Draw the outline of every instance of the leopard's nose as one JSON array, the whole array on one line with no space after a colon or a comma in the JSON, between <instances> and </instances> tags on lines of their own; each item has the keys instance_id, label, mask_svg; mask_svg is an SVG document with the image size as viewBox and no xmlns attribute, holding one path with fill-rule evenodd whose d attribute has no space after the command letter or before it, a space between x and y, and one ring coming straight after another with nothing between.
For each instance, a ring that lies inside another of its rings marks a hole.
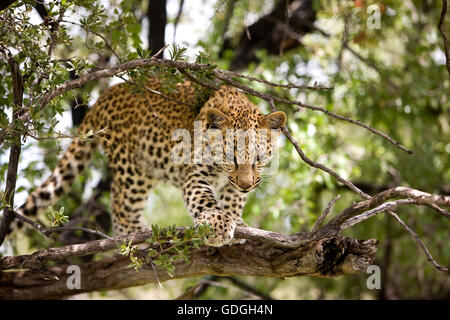
<instances>
[{"instance_id":1,"label":"leopard's nose","mask_svg":"<svg viewBox=\"0 0 450 320\"><path fill-rule=\"evenodd\" d=\"M237 177L236 181L238 186L244 191L250 189L253 185L253 173L251 169L251 166L250 168L246 165L239 165L237 172Z\"/></svg>"},{"instance_id":2,"label":"leopard's nose","mask_svg":"<svg viewBox=\"0 0 450 320\"><path fill-rule=\"evenodd\" d=\"M239 187L243 189L245 191L251 188L252 187L252 183L250 181L246 180L238 179L237 183Z\"/></svg>"}]
</instances>

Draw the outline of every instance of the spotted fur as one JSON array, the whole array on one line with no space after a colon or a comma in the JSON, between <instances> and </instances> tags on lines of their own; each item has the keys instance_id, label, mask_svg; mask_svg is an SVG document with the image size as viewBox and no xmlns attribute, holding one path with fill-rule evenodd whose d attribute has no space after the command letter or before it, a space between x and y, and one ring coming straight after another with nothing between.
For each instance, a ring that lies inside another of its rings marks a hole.
<instances>
[{"instance_id":1,"label":"spotted fur","mask_svg":"<svg viewBox=\"0 0 450 320\"><path fill-rule=\"evenodd\" d=\"M188 82L182 83L169 95L162 96L156 93L160 88L158 81L152 79L149 83L149 89L139 93L127 84L115 85L103 93L88 113L79 128L79 134L85 134L90 130L101 131L94 139L86 140L74 139L49 178L29 196L18 212L30 217L35 217L42 208L47 208L69 189L76 176L84 170L99 144L107 155L113 176L111 202L113 227L115 235L125 235L143 230L145 226L141 223L140 218L149 194L158 181L164 181L181 189L186 207L192 216L195 224L208 223L212 226L213 234L208 240L208 245L221 246L232 241L235 225L245 225L242 219L242 211L248 192L258 186L261 180L261 170L270 159L270 155L256 163L250 163L245 149L242 155L247 163L239 164L235 162L222 164L188 163L173 163L170 152L178 142L172 140L171 136L174 129L184 128L194 135L194 121L198 120L202 121L202 132L207 129L215 129L226 135L226 129L278 129L283 126L286 120L285 113L276 112L266 116L240 92L233 88L225 86L214 92L204 105L199 110L195 108L196 94L194 87ZM258 136L258 143L270 146L271 142L263 141Z\"/></svg>"}]
</instances>

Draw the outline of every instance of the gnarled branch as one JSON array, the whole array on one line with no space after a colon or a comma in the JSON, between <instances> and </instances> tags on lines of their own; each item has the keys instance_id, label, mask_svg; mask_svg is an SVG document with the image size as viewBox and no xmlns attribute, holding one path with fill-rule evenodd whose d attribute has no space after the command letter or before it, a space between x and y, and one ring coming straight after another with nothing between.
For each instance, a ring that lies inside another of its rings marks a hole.
<instances>
[{"instance_id":1,"label":"gnarled branch","mask_svg":"<svg viewBox=\"0 0 450 320\"><path fill-rule=\"evenodd\" d=\"M267 277L289 277L305 275L324 277L334 277L342 275L365 272L368 266L372 264L377 247L377 239L361 241L342 236L317 240L305 240L305 243L295 248L279 247L265 241L248 241L242 245L226 246L219 248L204 247L190 250L190 264L180 260L174 262L175 270L173 279L207 275L226 276L241 275ZM67 246L40 251L27 256L7 257L0 259L0 269L28 268L32 271L0 272L0 299L27 299L58 298L83 292L117 289L140 285L165 281L172 279L164 269L147 265L137 271L128 267L130 262L127 256L115 255L100 261L78 264L81 271L81 289L69 289L67 285L67 264L46 268L45 261L59 261L96 252L104 252L115 248L117 243L125 241L131 237L92 241L85 244ZM253 238L265 240L265 236L258 234L255 229L239 227L236 231L237 236L249 235ZM141 243L151 235L150 231L133 235L133 243ZM292 237L272 233L269 237L279 239ZM44 280L42 273L46 279L48 274L52 275L50 280Z\"/></svg>"}]
</instances>

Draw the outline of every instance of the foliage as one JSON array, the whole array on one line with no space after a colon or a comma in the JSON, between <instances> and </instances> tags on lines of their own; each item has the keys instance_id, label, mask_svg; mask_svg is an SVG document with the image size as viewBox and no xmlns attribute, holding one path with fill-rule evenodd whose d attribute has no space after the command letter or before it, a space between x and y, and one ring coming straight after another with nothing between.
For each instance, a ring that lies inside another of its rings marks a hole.
<instances>
[{"instance_id":1,"label":"foliage","mask_svg":"<svg viewBox=\"0 0 450 320\"><path fill-rule=\"evenodd\" d=\"M148 248L139 250L137 246L131 246L131 240L128 244L124 243L119 246L119 252L120 254L129 256L131 262L129 266L137 271L142 268L144 264L157 265L165 269L169 276L173 277L175 269L173 262L181 259L188 264L191 262L189 258L189 251L194 248L199 248L204 242L213 229L208 225L201 225L197 227L190 226L184 230L184 235L180 236L180 230L174 225L167 228L160 228L158 225L152 224L152 235L147 241L150 245Z\"/></svg>"},{"instance_id":2,"label":"foliage","mask_svg":"<svg viewBox=\"0 0 450 320\"><path fill-rule=\"evenodd\" d=\"M50 220L51 226L52 227L57 227L63 224L64 223L69 221L69 217L65 215L64 214L64 207L62 207L58 210L52 209L54 208L50 206L47 215L49 222Z\"/></svg>"},{"instance_id":3,"label":"foliage","mask_svg":"<svg viewBox=\"0 0 450 320\"><path fill-rule=\"evenodd\" d=\"M313 31L302 38L300 46L281 55L269 55L263 50L256 52L260 62L250 64L244 72L273 82L333 86L334 90L325 91L272 88L259 83L244 82L261 91L319 106L361 121L388 134L415 152L410 156L367 131L330 118L321 113L281 104L276 106L287 113L289 128L309 157L331 168L369 193L397 185L405 185L432 193L448 192L450 177L450 147L449 104L450 81L443 62L442 42L436 28L441 7L427 0L395 1L359 1L313 0L317 14L315 26L324 32ZM15 202L20 203L42 180L54 166L66 142L62 139L47 139L66 133L67 103L76 96L91 104L112 80L96 81L53 100L44 110L39 109L39 100L43 94L70 79L70 72L80 76L90 71L133 59L150 57L153 53L143 49L142 1L111 0L106 3L93 0L48 1L48 14L54 22L64 13L56 33L51 31L51 23L31 20L33 0L17 1L0 15L0 49L8 49L19 64L24 78L24 106L30 109L31 121L10 123L13 106L11 74L6 59L0 59L0 135L5 140L0 151L0 182L4 185L8 166L7 151L19 132L23 138L23 149ZM243 279L254 287L277 298L419 298L448 297L448 279L431 266L408 235L389 217L380 215L350 229L347 234L359 238L379 238L381 244L377 262L383 271L383 292L366 289L364 275L337 279ZM359 198L322 171L313 169L300 160L292 145L285 140L279 153L279 166L276 174L267 176L261 188L251 195L244 210L244 220L252 226L284 233L293 233L309 230L328 202L338 194L342 195L329 216L336 214ZM424 207L397 211L425 241L436 259L445 263L449 261L448 228L437 215ZM201 50L194 61L227 70L234 53L231 49L218 58L224 36L226 1L203 2L205 6L214 6L214 15L203 34L198 35L198 46ZM187 214L177 192L167 186L159 186L151 197L147 220L158 223L157 232L165 225L186 225ZM172 273L172 261L186 257L184 240L177 237L163 233L151 242L158 243L165 237L173 237L174 247L164 252L156 250L142 257L135 248L123 243L121 252L130 256L131 267L138 268L149 261L166 267L167 272ZM241 0L236 2L226 35L236 44L246 23L260 17L273 7L274 1ZM103 156L96 154L94 168L86 171L76 182L70 194L62 198L59 204L69 216L89 197L89 182L105 172ZM173 90L175 84L186 77L174 69L151 67L119 74L120 81L127 80L139 91L148 76L157 76L165 80L163 90ZM213 286L205 293L204 298L246 298L242 291ZM368 5L378 4L381 14L381 29L367 28ZM168 54L171 59L188 59L190 49L173 46ZM202 70L189 73L204 83L213 83L210 73ZM42 237L35 231L23 246L32 250ZM175 297L186 282L180 281L168 297ZM202 90L199 95L199 105L208 98L209 90ZM94 217L84 219L83 227L95 226ZM109 192L105 192L99 201L108 207ZM264 111L269 112L268 104L252 98ZM345 19L349 30L344 36ZM31 136L46 139L35 141ZM342 46L345 38L348 48Z\"/></svg>"}]
</instances>

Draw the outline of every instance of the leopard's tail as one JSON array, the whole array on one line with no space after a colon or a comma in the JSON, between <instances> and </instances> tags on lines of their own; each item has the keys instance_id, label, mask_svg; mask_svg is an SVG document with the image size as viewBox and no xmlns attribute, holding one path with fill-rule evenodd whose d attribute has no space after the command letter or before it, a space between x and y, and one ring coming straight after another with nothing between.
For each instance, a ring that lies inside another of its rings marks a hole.
<instances>
[{"instance_id":1,"label":"leopard's tail","mask_svg":"<svg viewBox=\"0 0 450 320\"><path fill-rule=\"evenodd\" d=\"M98 138L94 137L86 137L87 132L93 127L88 112L78 130L78 137L73 139L61 160L58 162L51 175L45 182L27 197L26 201L16 212L21 215L33 220L37 218L38 214L46 209L60 198L64 194L68 191L75 179L84 169L90 162L98 143ZM9 227L8 234L22 228L25 223L15 218Z\"/></svg>"}]
</instances>

